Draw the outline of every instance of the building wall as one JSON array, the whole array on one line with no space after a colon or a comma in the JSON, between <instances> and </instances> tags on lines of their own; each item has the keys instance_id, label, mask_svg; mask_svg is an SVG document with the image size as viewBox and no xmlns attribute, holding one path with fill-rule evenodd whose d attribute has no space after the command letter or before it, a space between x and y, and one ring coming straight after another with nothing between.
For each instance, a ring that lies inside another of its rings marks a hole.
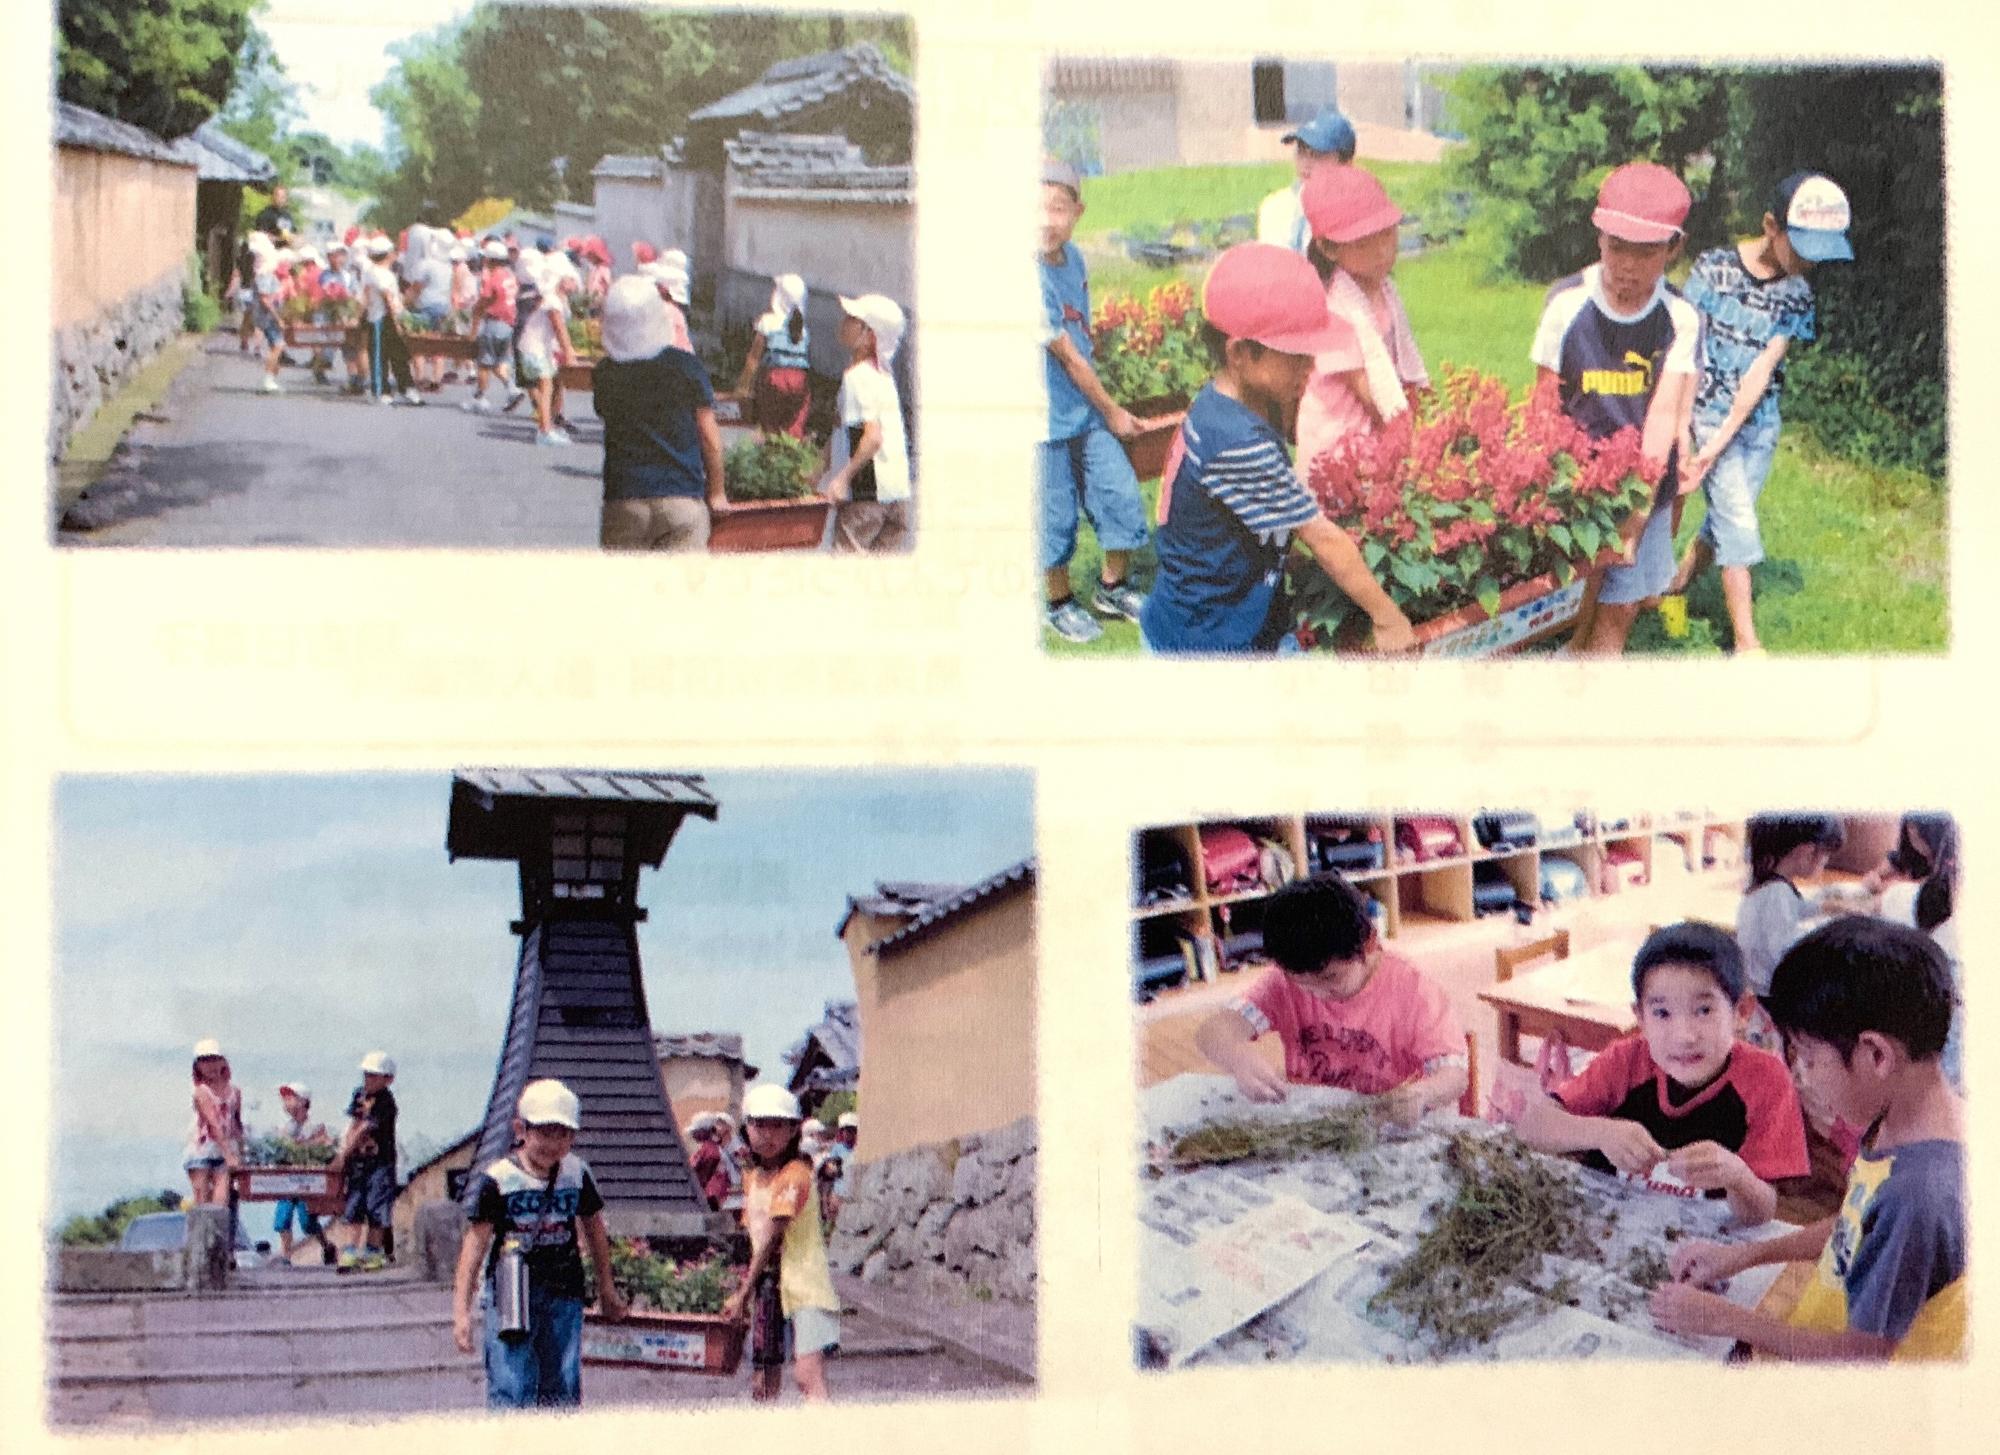
<instances>
[{"instance_id":1,"label":"building wall","mask_svg":"<svg viewBox=\"0 0 2000 1455\"><path fill-rule=\"evenodd\" d=\"M848 927L865 1048L860 1086L861 1132L856 1154L863 1164L913 1148L1000 1128L1035 1113L1036 990L1034 893L1016 891L992 905L969 911L883 963L857 944L856 924Z\"/></svg>"},{"instance_id":2,"label":"building wall","mask_svg":"<svg viewBox=\"0 0 2000 1455\"><path fill-rule=\"evenodd\" d=\"M696 174L668 168L661 179L596 178L595 187L595 232L605 239L611 254L615 274L632 270L631 242L642 239L662 250L676 247L689 252L698 272L702 261L693 255L694 213L698 179Z\"/></svg>"},{"instance_id":3,"label":"building wall","mask_svg":"<svg viewBox=\"0 0 2000 1455\"><path fill-rule=\"evenodd\" d=\"M394 1206L392 1220L401 1262L409 1256L403 1250L415 1250L415 1226L418 1212L423 1206L447 1201L447 1173L470 1168L475 1154L476 1138L469 1138L414 1175L399 1193Z\"/></svg>"},{"instance_id":4,"label":"building wall","mask_svg":"<svg viewBox=\"0 0 2000 1455\"><path fill-rule=\"evenodd\" d=\"M660 1061L662 1084L671 1104L676 1123L685 1142L689 1125L695 1117L712 1112L725 1112L740 1121L743 1086L742 1063L713 1057L674 1057Z\"/></svg>"},{"instance_id":5,"label":"building wall","mask_svg":"<svg viewBox=\"0 0 2000 1455\"><path fill-rule=\"evenodd\" d=\"M57 149L51 217L53 250L52 324L58 329L98 318L136 293L170 276L179 279L195 241L197 182L195 168L61 146Z\"/></svg>"},{"instance_id":6,"label":"building wall","mask_svg":"<svg viewBox=\"0 0 2000 1455\"><path fill-rule=\"evenodd\" d=\"M799 273L814 292L852 295L871 292L885 294L907 307L914 299L914 206L871 202L816 202L741 198L732 193L728 199L724 231L724 263L727 268L768 277L784 273Z\"/></svg>"}]
</instances>

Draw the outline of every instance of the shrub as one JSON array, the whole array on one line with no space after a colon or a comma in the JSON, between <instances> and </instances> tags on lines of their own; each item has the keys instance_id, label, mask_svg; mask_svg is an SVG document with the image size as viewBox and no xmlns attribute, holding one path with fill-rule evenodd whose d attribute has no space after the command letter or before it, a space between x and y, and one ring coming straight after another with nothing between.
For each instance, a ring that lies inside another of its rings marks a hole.
<instances>
[{"instance_id":1,"label":"shrub","mask_svg":"<svg viewBox=\"0 0 2000 1455\"><path fill-rule=\"evenodd\" d=\"M138 1217L150 1213L179 1210L184 1196L175 1189L163 1189L156 1193L131 1195L109 1204L100 1214L72 1216L61 1224L55 1236L62 1246L115 1246L127 1226Z\"/></svg>"},{"instance_id":2,"label":"shrub","mask_svg":"<svg viewBox=\"0 0 2000 1455\"><path fill-rule=\"evenodd\" d=\"M186 332L205 334L217 328L221 322L222 312L219 302L207 292L204 282L202 264L198 254L190 252L183 294L183 327Z\"/></svg>"},{"instance_id":3,"label":"shrub","mask_svg":"<svg viewBox=\"0 0 2000 1455\"><path fill-rule=\"evenodd\" d=\"M743 502L808 498L813 494L821 454L808 442L783 434L761 440L739 444L729 449L724 460L725 494L729 500Z\"/></svg>"}]
</instances>

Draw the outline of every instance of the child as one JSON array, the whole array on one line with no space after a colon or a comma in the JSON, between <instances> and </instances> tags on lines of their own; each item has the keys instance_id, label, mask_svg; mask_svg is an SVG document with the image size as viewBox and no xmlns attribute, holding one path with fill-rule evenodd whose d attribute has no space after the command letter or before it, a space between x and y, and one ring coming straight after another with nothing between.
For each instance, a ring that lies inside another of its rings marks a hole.
<instances>
[{"instance_id":1,"label":"child","mask_svg":"<svg viewBox=\"0 0 2000 1455\"><path fill-rule=\"evenodd\" d=\"M1288 248L1306 256L1313 234L1303 202L1303 192L1313 177L1347 166L1356 154L1357 140L1352 124L1337 110L1326 107L1308 123L1280 139L1294 146L1295 182L1270 194L1260 205L1257 216L1256 240Z\"/></svg>"},{"instance_id":2,"label":"child","mask_svg":"<svg viewBox=\"0 0 2000 1455\"><path fill-rule=\"evenodd\" d=\"M689 1125L688 1134L694 1145L690 1161L691 1169L712 1211L721 1209L728 1189L728 1180L718 1142L719 1133L715 1113L705 1113L695 1118Z\"/></svg>"},{"instance_id":3,"label":"child","mask_svg":"<svg viewBox=\"0 0 2000 1455\"><path fill-rule=\"evenodd\" d=\"M544 1079L529 1083L519 1098L514 1126L517 1149L484 1168L468 1193L469 1219L455 1272L453 1333L460 1352L473 1353L473 1288L479 1282L485 1318L484 1349L488 1405L493 1408L578 1406L585 1283L579 1240L588 1245L601 1315L614 1321L624 1318L629 1308L613 1281L602 1199L587 1163L570 1151L580 1124L580 1100L562 1081ZM492 1278L510 1241L517 1241L528 1271L527 1335L510 1337L499 1330Z\"/></svg>"},{"instance_id":4,"label":"child","mask_svg":"<svg viewBox=\"0 0 2000 1455\"><path fill-rule=\"evenodd\" d=\"M1815 879L1845 840L1840 821L1824 814L1759 814L1747 823L1747 852L1750 864L1749 888L1736 913L1736 937L1742 953L1747 987L1758 997L1768 994L1772 970L1791 944L1804 933L1804 921L1816 913L1795 885L1798 878ZM1777 1054L1783 1050L1760 1007L1756 1011L1748 1041Z\"/></svg>"},{"instance_id":5,"label":"child","mask_svg":"<svg viewBox=\"0 0 2000 1455\"><path fill-rule=\"evenodd\" d=\"M508 248L498 239L488 239L481 249L485 264L481 272L478 296L472 318L475 343L476 376L474 394L461 406L470 413L490 413L494 407L485 394L490 379L497 376L513 395L507 374L516 330L518 282L514 271L508 264ZM510 408L514 399L505 401Z\"/></svg>"},{"instance_id":6,"label":"child","mask_svg":"<svg viewBox=\"0 0 2000 1455\"><path fill-rule=\"evenodd\" d=\"M1301 198L1312 232L1309 256L1327 285L1328 308L1351 331L1342 345L1319 354L1297 413L1297 458L1307 465L1351 435L1368 435L1408 408L1408 391L1428 388L1430 381L1414 339L1406 312L1390 276L1397 257L1399 212L1376 177L1359 167L1342 167L1317 170L1306 184Z\"/></svg>"},{"instance_id":7,"label":"child","mask_svg":"<svg viewBox=\"0 0 2000 1455\"><path fill-rule=\"evenodd\" d=\"M1383 947L1361 894L1337 875L1294 881L1265 901L1263 947L1275 962L1239 997L1209 1016L1196 1031L1196 1047L1235 1079L1242 1094L1259 1103L1284 1100L1286 1083L1334 1086L1381 1098L1388 1115L1400 1124L1413 1125L1428 1111L1456 1104L1468 1084L1466 1039L1440 988L1412 964ZM1284 1049L1284 1076L1276 1076L1250 1047L1260 1036L1276 1031Z\"/></svg>"},{"instance_id":8,"label":"child","mask_svg":"<svg viewBox=\"0 0 2000 1455\"><path fill-rule=\"evenodd\" d=\"M391 371L404 403L419 405L425 403L414 387L408 352L397 323L403 308L400 286L386 261L395 249L390 239L378 233L367 246L368 261L363 268L365 309L370 363L370 390L377 402L388 406L398 399L389 382Z\"/></svg>"},{"instance_id":9,"label":"child","mask_svg":"<svg viewBox=\"0 0 2000 1455\"><path fill-rule=\"evenodd\" d=\"M689 306L691 279L685 264L671 261L672 257L685 255L669 254L668 258L644 265L640 270L642 275L652 280L666 307L672 333L672 346L687 352L694 352L686 320L685 308Z\"/></svg>"},{"instance_id":10,"label":"child","mask_svg":"<svg viewBox=\"0 0 2000 1455\"><path fill-rule=\"evenodd\" d=\"M183 1162L191 1183L191 1198L194 1204L226 1205L230 1202L231 1171L241 1164L243 1135L241 1090L232 1085L229 1065L216 1039L205 1039L195 1044L191 1069L193 1118Z\"/></svg>"},{"instance_id":11,"label":"child","mask_svg":"<svg viewBox=\"0 0 2000 1455\"><path fill-rule=\"evenodd\" d=\"M535 279L539 302L519 332L516 351L516 376L520 386L528 391L537 417L537 446L567 446L572 438L557 426L556 378L558 370L575 359L568 333L565 297L573 276L564 262L546 261Z\"/></svg>"},{"instance_id":12,"label":"child","mask_svg":"<svg viewBox=\"0 0 2000 1455\"><path fill-rule=\"evenodd\" d=\"M1837 1215L1776 1239L1726 1246L1704 1241L1681 1244L1671 1258L1674 1281L1655 1290L1651 1304L1656 1323L1672 1333L1734 1337L1767 1354L1803 1359L1957 1358L1964 1352L1967 1242L1963 1105L1947 1084L1939 1061L1951 1016L1951 981L1944 954L1920 931L1857 915L1822 926L1791 949L1775 970L1767 1008L1784 1032L1798 1076L1846 1120L1869 1129ZM1744 1309L1705 1289L1760 1263L1817 1259L1815 1276L1786 1321Z\"/></svg>"},{"instance_id":13,"label":"child","mask_svg":"<svg viewBox=\"0 0 2000 1455\"><path fill-rule=\"evenodd\" d=\"M1918 884L1910 916L1918 928L1928 930L1947 922L1952 916L1952 890L1958 871L1958 838L1954 818L1942 812L1905 813L1899 822L1897 844L1882 864L1865 876L1864 886L1872 894L1881 894L1900 881Z\"/></svg>"},{"instance_id":14,"label":"child","mask_svg":"<svg viewBox=\"0 0 2000 1455\"><path fill-rule=\"evenodd\" d=\"M406 261L405 297L411 322L417 330L429 334L442 333L453 304L454 277L451 234L443 228L424 228L419 236L413 228L412 258ZM444 358L439 354L416 359L415 370L421 389L435 393L442 385Z\"/></svg>"},{"instance_id":15,"label":"child","mask_svg":"<svg viewBox=\"0 0 2000 1455\"><path fill-rule=\"evenodd\" d=\"M804 439L810 398L809 339L804 310L808 290L799 274L777 275L766 313L757 320L736 392L751 399L753 421L764 435L784 434Z\"/></svg>"},{"instance_id":16,"label":"child","mask_svg":"<svg viewBox=\"0 0 2000 1455\"><path fill-rule=\"evenodd\" d=\"M823 1219L826 1229L830 1232L836 1223L841 1206L850 1195L855 1161L854 1150L858 1142L858 1115L849 1111L838 1118L834 1139L821 1169L832 1168L831 1183L822 1185Z\"/></svg>"},{"instance_id":17,"label":"child","mask_svg":"<svg viewBox=\"0 0 2000 1455\"><path fill-rule=\"evenodd\" d=\"M838 1298L834 1291L821 1228L813 1168L801 1149L802 1119L797 1099L782 1086L766 1083L752 1088L745 1096L744 1109L752 1165L745 1171L743 1221L751 1243L751 1260L740 1289L725 1303L724 1316L736 1321L751 1318L753 1398L765 1402L778 1396L786 1346L791 1347L795 1382L806 1401L828 1400L825 1353L839 1343Z\"/></svg>"},{"instance_id":18,"label":"child","mask_svg":"<svg viewBox=\"0 0 2000 1455\"><path fill-rule=\"evenodd\" d=\"M1588 1152L1587 1165L1645 1179L1664 1161L1673 1181L1726 1200L1735 1219L1749 1226L1770 1220L1777 1201L1773 1180L1804 1175L1809 1167L1799 1102L1786 1067L1777 1056L1738 1041L1735 1034L1753 1003L1746 990L1741 955L1732 937L1715 926L1686 921L1654 931L1641 946L1632 965L1638 1031L1614 1043L1554 1092L1554 1100L1530 1095L1515 1128L1525 1144L1548 1152Z\"/></svg>"},{"instance_id":19,"label":"child","mask_svg":"<svg viewBox=\"0 0 2000 1455\"><path fill-rule=\"evenodd\" d=\"M1851 260L1848 198L1824 175L1799 171L1780 183L1759 235L1698 256L1683 291L1703 320L1700 368L1693 399L1693 442L1698 447L1683 478L1702 483L1708 506L1702 530L1684 558L1670 590L1678 594L1711 564L1719 562L1736 655L1761 652L1753 620L1750 568L1764 559L1755 506L1772 465L1780 427L1779 404L1789 342L1810 342L1815 334L1815 308L1809 276L1816 263Z\"/></svg>"},{"instance_id":20,"label":"child","mask_svg":"<svg viewBox=\"0 0 2000 1455\"><path fill-rule=\"evenodd\" d=\"M391 1087L396 1069L394 1060L382 1051L371 1051L360 1062L363 1084L354 1091L347 1110L349 1124L341 1140L334 1163L345 1175L346 1201L342 1217L351 1229L340 1266L344 1270L372 1271L385 1265L381 1252L384 1231L391 1226L396 1190L396 1132L398 1109Z\"/></svg>"},{"instance_id":21,"label":"child","mask_svg":"<svg viewBox=\"0 0 2000 1455\"><path fill-rule=\"evenodd\" d=\"M259 385L260 393L283 393L277 374L284 355L284 327L280 316L282 285L277 272L276 249L264 234L253 232L249 238L249 254L252 266L250 319L251 327L264 338L266 346L263 377Z\"/></svg>"},{"instance_id":22,"label":"child","mask_svg":"<svg viewBox=\"0 0 2000 1455\"><path fill-rule=\"evenodd\" d=\"M278 1090L288 1121L279 1134L294 1142L306 1145L323 1145L332 1141L324 1125L310 1122L311 1095L306 1083L295 1081L279 1085ZM296 1220L300 1233L320 1244L326 1263L336 1262L336 1255L324 1233L318 1218L304 1202L287 1199L275 1203L273 1229L280 1237L283 1256L289 1260L294 1251L293 1225Z\"/></svg>"},{"instance_id":23,"label":"child","mask_svg":"<svg viewBox=\"0 0 2000 1455\"><path fill-rule=\"evenodd\" d=\"M843 314L839 337L850 358L835 405L839 420L828 442L827 463L831 471L820 490L837 504L833 526L834 551L884 553L907 549L911 539L909 458L901 404L891 367L906 326L902 309L883 294L839 299Z\"/></svg>"},{"instance_id":24,"label":"child","mask_svg":"<svg viewBox=\"0 0 2000 1455\"><path fill-rule=\"evenodd\" d=\"M1605 568L1594 602L1574 631L1575 651L1620 655L1641 605L1668 590L1674 576L1673 507L1680 488L1693 489L1692 476L1677 485L1670 468L1684 428L1700 324L1695 309L1663 282L1666 269L1678 253L1691 198L1675 173L1655 163L1637 162L1618 167L1603 181L1593 217L1599 236L1600 261L1551 287L1530 354L1542 378L1558 378L1563 410L1594 439L1606 439L1628 428L1639 429L1645 462L1663 475L1651 512L1645 517L1629 563Z\"/></svg>"},{"instance_id":25,"label":"child","mask_svg":"<svg viewBox=\"0 0 2000 1455\"><path fill-rule=\"evenodd\" d=\"M726 510L721 439L708 376L695 356L670 345L671 326L655 286L644 277L628 276L613 283L604 308L604 358L594 369L593 404L604 425L604 495L599 539L603 549L705 550L714 515Z\"/></svg>"},{"instance_id":26,"label":"child","mask_svg":"<svg viewBox=\"0 0 2000 1455\"><path fill-rule=\"evenodd\" d=\"M1041 171L1043 208L1039 255L1044 313L1042 336L1049 417L1040 459L1042 564L1045 572L1047 626L1064 640L1084 645L1103 634L1090 612L1137 622L1146 598L1128 583L1130 553L1146 544L1148 533L1138 482L1120 440L1131 438L1146 426L1109 397L1094 369L1088 275L1083 256L1069 241L1083 212L1079 177L1069 165L1050 158ZM1088 611L1074 599L1069 567L1076 545L1079 511L1088 518L1102 548L1103 564Z\"/></svg>"},{"instance_id":27,"label":"child","mask_svg":"<svg viewBox=\"0 0 2000 1455\"><path fill-rule=\"evenodd\" d=\"M1270 244L1245 242L1227 250L1212 267L1203 289L1204 337L1218 371L1193 402L1163 476L1158 576L1140 618L1142 639L1155 653L1273 652L1292 624L1281 583L1284 560L1294 534L1373 623L1375 647L1382 651L1402 651L1414 642L1412 626L1368 570L1354 541L1320 511L1294 473L1285 442L1317 354L1340 345L1350 332L1329 312L1325 290L1306 258Z\"/></svg>"}]
</instances>

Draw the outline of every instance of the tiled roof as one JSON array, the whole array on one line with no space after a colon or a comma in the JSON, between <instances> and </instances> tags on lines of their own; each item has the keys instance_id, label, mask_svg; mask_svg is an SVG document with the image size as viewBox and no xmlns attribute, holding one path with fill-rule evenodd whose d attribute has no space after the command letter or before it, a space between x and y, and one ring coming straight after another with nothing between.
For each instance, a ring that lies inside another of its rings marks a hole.
<instances>
[{"instance_id":1,"label":"tiled roof","mask_svg":"<svg viewBox=\"0 0 2000 1455\"><path fill-rule=\"evenodd\" d=\"M861 1056L861 1039L857 1003L849 1001L825 1003L825 1019L806 1032L805 1036L784 1056L787 1062L797 1068L803 1067L810 1058L815 1044L834 1072L858 1072ZM804 1085L795 1071L792 1083L794 1091Z\"/></svg>"},{"instance_id":2,"label":"tiled roof","mask_svg":"<svg viewBox=\"0 0 2000 1455\"><path fill-rule=\"evenodd\" d=\"M1053 58L1046 67L1047 88L1051 93L1090 92L1118 92L1174 90L1180 66L1178 62L1139 58L1076 56Z\"/></svg>"},{"instance_id":3,"label":"tiled roof","mask_svg":"<svg viewBox=\"0 0 2000 1455\"><path fill-rule=\"evenodd\" d=\"M728 160L737 177L735 191L738 196L821 194L862 195L902 199L912 194L914 169L908 165L869 165L860 147L841 135L813 134L789 135L747 131L724 143Z\"/></svg>"},{"instance_id":4,"label":"tiled roof","mask_svg":"<svg viewBox=\"0 0 2000 1455\"><path fill-rule=\"evenodd\" d=\"M714 807L717 800L707 793L700 775L646 771L568 769L461 768L453 778L492 795L568 799L577 798L652 805L661 804L691 808Z\"/></svg>"},{"instance_id":5,"label":"tiled roof","mask_svg":"<svg viewBox=\"0 0 2000 1455\"><path fill-rule=\"evenodd\" d=\"M907 924L875 943L871 948L880 956L906 949L949 921L999 896L1021 889L1033 888L1038 872L1037 860L1028 858L946 899L928 904Z\"/></svg>"},{"instance_id":6,"label":"tiled roof","mask_svg":"<svg viewBox=\"0 0 2000 1455\"><path fill-rule=\"evenodd\" d=\"M605 155L592 170L592 178L605 178L639 180L656 180L662 176L665 164L659 156Z\"/></svg>"},{"instance_id":7,"label":"tiled roof","mask_svg":"<svg viewBox=\"0 0 2000 1455\"><path fill-rule=\"evenodd\" d=\"M253 184L267 183L276 177L276 168L266 156L225 132L211 118L191 134L176 141L171 148L177 157L197 166L199 181Z\"/></svg>"},{"instance_id":8,"label":"tiled roof","mask_svg":"<svg viewBox=\"0 0 2000 1455\"><path fill-rule=\"evenodd\" d=\"M756 82L690 114L690 125L714 122L778 121L855 88L882 89L913 107L915 91L910 80L895 70L873 45L863 43L841 49L779 62L766 69Z\"/></svg>"},{"instance_id":9,"label":"tiled roof","mask_svg":"<svg viewBox=\"0 0 2000 1455\"><path fill-rule=\"evenodd\" d=\"M855 912L878 916L896 916L913 917L928 904L950 898L963 890L963 885L904 881L878 881L873 894L850 897L844 914L834 934L841 937Z\"/></svg>"},{"instance_id":10,"label":"tiled roof","mask_svg":"<svg viewBox=\"0 0 2000 1455\"><path fill-rule=\"evenodd\" d=\"M72 103L58 102L53 137L59 146L113 153L142 159L192 166L195 162L178 154L173 147L151 132L137 126L115 120Z\"/></svg>"},{"instance_id":11,"label":"tiled roof","mask_svg":"<svg viewBox=\"0 0 2000 1455\"><path fill-rule=\"evenodd\" d=\"M707 1057L741 1062L743 1049L742 1036L736 1033L694 1032L655 1034L654 1041L656 1055L662 1058L679 1057Z\"/></svg>"}]
</instances>

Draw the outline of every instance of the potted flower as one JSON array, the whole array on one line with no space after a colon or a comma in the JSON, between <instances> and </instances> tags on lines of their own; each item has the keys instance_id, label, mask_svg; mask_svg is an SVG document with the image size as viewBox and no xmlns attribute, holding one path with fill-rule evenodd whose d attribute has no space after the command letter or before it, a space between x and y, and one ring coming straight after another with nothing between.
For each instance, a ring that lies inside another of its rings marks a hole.
<instances>
[{"instance_id":1,"label":"potted flower","mask_svg":"<svg viewBox=\"0 0 2000 1455\"><path fill-rule=\"evenodd\" d=\"M1100 302L1091 321L1095 365L1101 382L1115 401L1148 423L1148 427L1124 443L1141 480L1160 475L1172 440L1191 398L1207 380L1213 368L1201 340L1202 319L1191 285L1179 280L1152 288L1144 297L1113 295Z\"/></svg>"},{"instance_id":2,"label":"potted flower","mask_svg":"<svg viewBox=\"0 0 2000 1455\"><path fill-rule=\"evenodd\" d=\"M591 388L594 365L603 353L601 320L595 317L583 317L573 313L568 316L567 323L570 345L577 357L575 362L559 366L558 381L566 389L588 392Z\"/></svg>"},{"instance_id":3,"label":"potted flower","mask_svg":"<svg viewBox=\"0 0 2000 1455\"><path fill-rule=\"evenodd\" d=\"M721 1316L723 1305L736 1284L739 1271L714 1254L685 1262L654 1252L642 1238L616 1238L610 1244L612 1280L631 1307L626 1318L616 1323L601 1319L594 1309L586 1310L582 1358L587 1362L720 1375L734 1374L740 1364L746 1328Z\"/></svg>"},{"instance_id":4,"label":"potted flower","mask_svg":"<svg viewBox=\"0 0 2000 1455\"><path fill-rule=\"evenodd\" d=\"M708 550L719 553L817 548L822 538L831 502L814 490L821 456L809 442L783 434L741 443L728 450L724 461L725 492L731 507L713 518Z\"/></svg>"},{"instance_id":5,"label":"potted flower","mask_svg":"<svg viewBox=\"0 0 2000 1455\"><path fill-rule=\"evenodd\" d=\"M1357 540L1366 564L1417 628L1418 650L1427 655L1480 655L1550 634L1574 617L1589 572L1622 556L1658 483L1642 458L1637 429L1594 441L1561 411L1555 380L1545 379L1522 400L1511 403L1503 381L1466 369L1446 369L1442 385L1374 435L1353 435L1305 465L1306 482L1324 512ZM1288 583L1303 645L1355 646L1365 622L1315 562L1295 557L1288 565Z\"/></svg>"},{"instance_id":6,"label":"potted flower","mask_svg":"<svg viewBox=\"0 0 2000 1455\"><path fill-rule=\"evenodd\" d=\"M238 1201L259 1202L301 1200L315 1214L338 1210L343 1181L342 1174L332 1167L336 1149L331 1141L307 1142L276 1134L247 1139L242 1164L232 1175Z\"/></svg>"}]
</instances>

